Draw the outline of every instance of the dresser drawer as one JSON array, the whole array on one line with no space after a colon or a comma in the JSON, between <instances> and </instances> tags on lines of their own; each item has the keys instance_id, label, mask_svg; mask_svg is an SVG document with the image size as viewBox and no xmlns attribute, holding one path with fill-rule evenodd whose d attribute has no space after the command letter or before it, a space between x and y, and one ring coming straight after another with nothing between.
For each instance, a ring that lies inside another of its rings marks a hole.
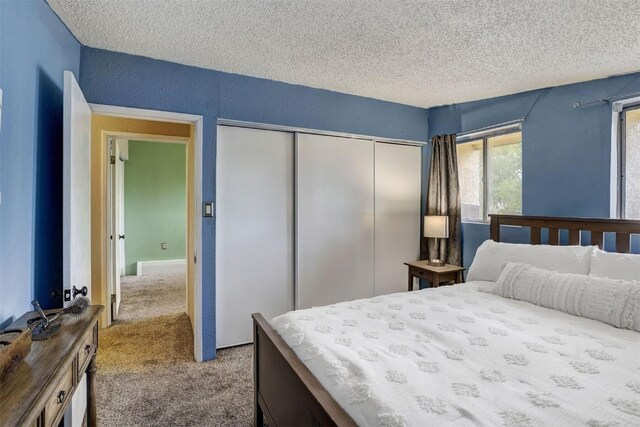
<instances>
[{"instance_id":1,"label":"dresser drawer","mask_svg":"<svg viewBox=\"0 0 640 427\"><path fill-rule=\"evenodd\" d=\"M414 268L411 272L413 276L419 279L422 279L430 281L433 279L433 274L429 272L421 270L415 269Z\"/></svg>"},{"instance_id":2,"label":"dresser drawer","mask_svg":"<svg viewBox=\"0 0 640 427\"><path fill-rule=\"evenodd\" d=\"M97 346L95 339L94 329L92 329L90 333L85 336L80 347L79 346L77 361L78 359L77 369L78 367L78 379L80 379L84 372L87 361L93 354Z\"/></svg>"},{"instance_id":3,"label":"dresser drawer","mask_svg":"<svg viewBox=\"0 0 640 427\"><path fill-rule=\"evenodd\" d=\"M70 399L72 395L73 381L73 364L70 364L66 369L61 379L55 388L51 396L46 403L44 417L44 424L46 427L57 426L63 414L68 399Z\"/></svg>"}]
</instances>

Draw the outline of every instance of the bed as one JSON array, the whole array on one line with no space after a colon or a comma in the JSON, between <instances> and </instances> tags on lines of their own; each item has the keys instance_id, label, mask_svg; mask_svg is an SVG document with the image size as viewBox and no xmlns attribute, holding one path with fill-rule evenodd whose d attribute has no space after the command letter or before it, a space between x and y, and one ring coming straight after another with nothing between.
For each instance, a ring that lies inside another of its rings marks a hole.
<instances>
[{"instance_id":1,"label":"bed","mask_svg":"<svg viewBox=\"0 0 640 427\"><path fill-rule=\"evenodd\" d=\"M254 314L255 424L283 426L324 425L379 425L386 426L435 425L575 425L606 426L640 424L640 333L490 293L493 282L472 281L465 284L396 294L292 312L268 322L259 314ZM501 225L529 227L531 244L539 244L546 227L551 246L561 243L560 230L564 228L567 244L579 244L584 231L590 232L591 243L602 247L606 231L616 233L616 252L630 252L632 234L640 234L640 221L508 216L491 216L490 239L499 242Z\"/></svg>"}]
</instances>

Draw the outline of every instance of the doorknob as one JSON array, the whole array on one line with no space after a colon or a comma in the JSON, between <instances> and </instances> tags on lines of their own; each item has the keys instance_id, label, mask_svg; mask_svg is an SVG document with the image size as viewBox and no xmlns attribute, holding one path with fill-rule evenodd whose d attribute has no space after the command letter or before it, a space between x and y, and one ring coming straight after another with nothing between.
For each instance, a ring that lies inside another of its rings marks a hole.
<instances>
[{"instance_id":1,"label":"doorknob","mask_svg":"<svg viewBox=\"0 0 640 427\"><path fill-rule=\"evenodd\" d=\"M77 289L74 284L74 286L72 288L72 294L74 295L71 297L75 299L78 294L82 294L81 295L86 297L88 293L88 288L85 286L81 287L83 288Z\"/></svg>"},{"instance_id":2,"label":"doorknob","mask_svg":"<svg viewBox=\"0 0 640 427\"><path fill-rule=\"evenodd\" d=\"M125 239L125 235L123 234L124 235L119 235L119 239Z\"/></svg>"}]
</instances>

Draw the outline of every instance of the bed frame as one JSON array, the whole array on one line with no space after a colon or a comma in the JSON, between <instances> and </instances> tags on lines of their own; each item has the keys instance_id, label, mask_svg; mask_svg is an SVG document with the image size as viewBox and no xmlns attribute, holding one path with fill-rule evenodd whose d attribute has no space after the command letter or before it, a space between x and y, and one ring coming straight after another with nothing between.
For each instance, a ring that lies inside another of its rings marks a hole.
<instances>
[{"instance_id":1,"label":"bed frame","mask_svg":"<svg viewBox=\"0 0 640 427\"><path fill-rule=\"evenodd\" d=\"M254 329L254 422L257 427L263 426L265 417L269 426L356 426L355 422L331 396L280 336L269 324L260 313L252 314ZM541 244L542 229L548 229L548 242L551 246L560 244L560 230L568 230L568 245L581 245L582 231L590 232L590 243L604 249L604 233L615 233L616 241L616 252L629 253L631 249L631 235L636 234L640 235L640 220L544 217L533 216L492 215L490 223L490 238L495 241L500 241L500 226L518 226L530 228L530 243Z\"/></svg>"}]
</instances>

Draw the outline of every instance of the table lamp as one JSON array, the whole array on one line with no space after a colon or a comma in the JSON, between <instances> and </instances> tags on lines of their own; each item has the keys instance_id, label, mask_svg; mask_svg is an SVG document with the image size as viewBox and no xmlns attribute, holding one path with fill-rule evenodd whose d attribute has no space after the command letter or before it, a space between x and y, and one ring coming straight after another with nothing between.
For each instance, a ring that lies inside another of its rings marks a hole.
<instances>
[{"instance_id":1,"label":"table lamp","mask_svg":"<svg viewBox=\"0 0 640 427\"><path fill-rule=\"evenodd\" d=\"M437 256L439 256L439 243L438 239L443 238L449 238L449 220L448 216L428 215L424 217L424 238L435 238ZM437 258L428 260L428 264L432 266L444 266L445 262Z\"/></svg>"}]
</instances>

